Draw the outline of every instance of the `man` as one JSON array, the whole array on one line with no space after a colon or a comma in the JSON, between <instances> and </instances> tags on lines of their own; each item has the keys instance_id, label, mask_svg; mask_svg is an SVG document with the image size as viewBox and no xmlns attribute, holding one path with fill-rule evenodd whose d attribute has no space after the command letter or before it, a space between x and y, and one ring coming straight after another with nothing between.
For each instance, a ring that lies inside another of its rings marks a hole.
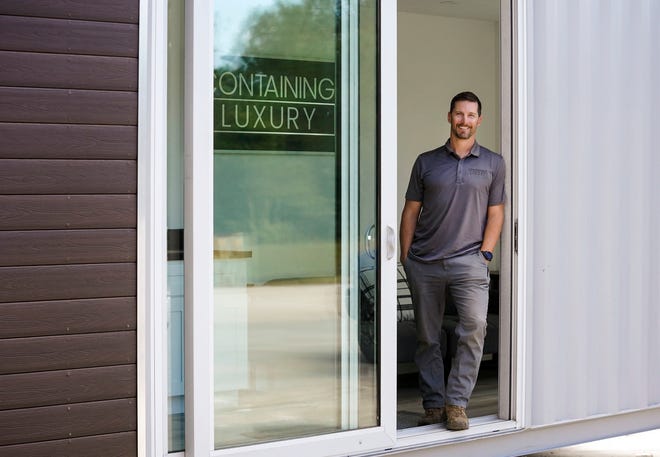
<instances>
[{"instance_id":1,"label":"man","mask_svg":"<svg viewBox=\"0 0 660 457\"><path fill-rule=\"evenodd\" d=\"M449 430L464 430L470 426L465 410L476 381L482 354L487 322L489 278L488 267L503 224L505 195L505 165L502 157L478 144L475 135L482 121L480 99L472 92L461 92L452 99L447 119L450 125L450 136L445 145L417 156L412 170L401 220L400 235L401 261L407 274L412 296L416 322L418 345L415 358L419 371L419 382L425 413L418 425L446 422ZM451 370L445 387L440 338L445 305L445 292L450 292L459 316L456 332L458 343Z\"/></svg>"}]
</instances>

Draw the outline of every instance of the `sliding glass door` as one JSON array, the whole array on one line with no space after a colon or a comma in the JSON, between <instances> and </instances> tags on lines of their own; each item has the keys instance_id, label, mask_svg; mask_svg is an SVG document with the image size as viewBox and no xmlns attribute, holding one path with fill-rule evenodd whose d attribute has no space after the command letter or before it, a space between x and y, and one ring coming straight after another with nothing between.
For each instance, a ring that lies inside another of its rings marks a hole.
<instances>
[{"instance_id":1,"label":"sliding glass door","mask_svg":"<svg viewBox=\"0 0 660 457\"><path fill-rule=\"evenodd\" d=\"M212 370L213 446L228 451L247 446L273 453L268 443L289 440L301 446L323 446L322 441L304 442L304 437L334 435L333 445L350 450L383 447L392 441L380 422L379 303L385 298L378 287L380 230L378 202L377 1L296 0L253 0L247 1L215 0L213 10L213 116L212 223L213 227Z\"/></svg>"},{"instance_id":2,"label":"sliding glass door","mask_svg":"<svg viewBox=\"0 0 660 457\"><path fill-rule=\"evenodd\" d=\"M396 30L396 8L373 0L169 0L168 187L168 381L169 451L195 456L220 455L282 456L347 455L391 448L396 440L395 407L396 340L390 336L395 330L396 252L394 191L396 175L396 88L395 55L380 56L380 29ZM395 46L395 34L388 34L389 48ZM382 76L383 59L390 70ZM389 97L379 97L386 86Z\"/></svg>"}]
</instances>

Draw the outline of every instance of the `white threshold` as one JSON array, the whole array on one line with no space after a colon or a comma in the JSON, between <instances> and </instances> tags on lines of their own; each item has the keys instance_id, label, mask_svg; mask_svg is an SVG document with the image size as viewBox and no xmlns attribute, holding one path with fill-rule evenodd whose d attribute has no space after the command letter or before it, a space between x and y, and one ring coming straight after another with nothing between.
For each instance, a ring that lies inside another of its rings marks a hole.
<instances>
[{"instance_id":1,"label":"white threshold","mask_svg":"<svg viewBox=\"0 0 660 457\"><path fill-rule=\"evenodd\" d=\"M442 444L456 443L488 436L520 430L520 426L516 421L499 419L496 415L489 415L470 419L470 429L463 431L451 431L436 425L421 426L398 431L397 438L397 444L392 450L396 452L426 447L435 446Z\"/></svg>"}]
</instances>

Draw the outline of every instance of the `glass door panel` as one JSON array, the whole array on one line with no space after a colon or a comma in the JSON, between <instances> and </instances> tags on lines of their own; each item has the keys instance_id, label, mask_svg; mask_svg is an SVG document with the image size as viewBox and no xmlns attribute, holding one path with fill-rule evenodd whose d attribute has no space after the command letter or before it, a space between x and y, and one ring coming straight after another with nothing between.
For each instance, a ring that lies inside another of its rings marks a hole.
<instances>
[{"instance_id":1,"label":"glass door panel","mask_svg":"<svg viewBox=\"0 0 660 457\"><path fill-rule=\"evenodd\" d=\"M213 398L215 449L219 449L379 426L377 343L378 273L377 158L376 2L321 0L214 0L214 156L213 175L214 275Z\"/></svg>"},{"instance_id":2,"label":"glass door panel","mask_svg":"<svg viewBox=\"0 0 660 457\"><path fill-rule=\"evenodd\" d=\"M184 223L184 107L184 0L168 0L167 81L167 263L167 331L168 355L167 366L168 452L182 451L185 449L184 366L184 249L183 241Z\"/></svg>"}]
</instances>

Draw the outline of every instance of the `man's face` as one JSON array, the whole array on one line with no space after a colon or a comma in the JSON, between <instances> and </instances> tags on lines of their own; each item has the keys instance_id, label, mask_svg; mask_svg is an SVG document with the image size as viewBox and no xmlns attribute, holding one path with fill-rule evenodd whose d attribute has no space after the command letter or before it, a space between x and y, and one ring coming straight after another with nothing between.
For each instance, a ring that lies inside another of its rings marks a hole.
<instances>
[{"instance_id":1,"label":"man's face","mask_svg":"<svg viewBox=\"0 0 660 457\"><path fill-rule=\"evenodd\" d=\"M453 109L448 115L448 121L451 126L451 135L460 139L468 139L472 137L476 134L477 129L481 122L482 118L478 113L478 105L476 102L464 101L457 101Z\"/></svg>"}]
</instances>

